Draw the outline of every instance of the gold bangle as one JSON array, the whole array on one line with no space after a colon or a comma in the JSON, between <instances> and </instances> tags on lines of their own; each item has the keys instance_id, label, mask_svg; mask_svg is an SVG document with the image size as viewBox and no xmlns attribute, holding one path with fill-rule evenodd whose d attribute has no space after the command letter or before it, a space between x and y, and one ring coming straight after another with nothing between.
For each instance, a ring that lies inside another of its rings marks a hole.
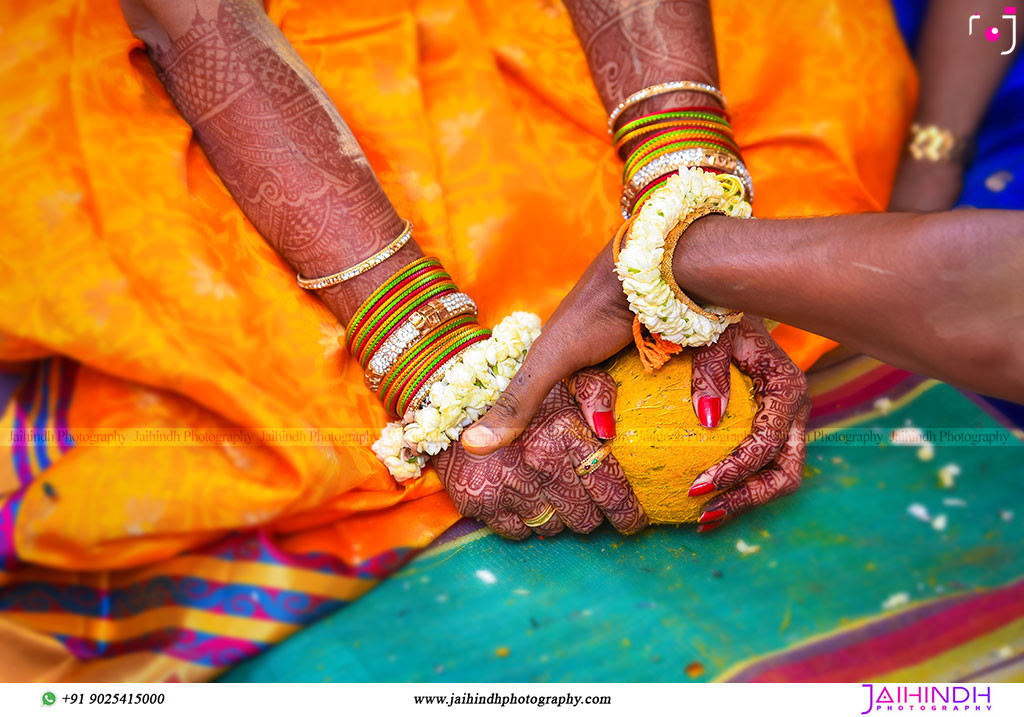
<instances>
[{"instance_id":1,"label":"gold bangle","mask_svg":"<svg viewBox=\"0 0 1024 717\"><path fill-rule=\"evenodd\" d=\"M720 214L728 217L725 211L704 207L688 215L677 223L666 236L661 265L661 276L672 291L676 298L696 313L712 321L730 324L739 322L743 316L742 312L732 311L720 314L708 310L693 302L678 285L674 278L672 264L675 247L685 231L695 221L710 214Z\"/></svg>"},{"instance_id":2,"label":"gold bangle","mask_svg":"<svg viewBox=\"0 0 1024 717\"><path fill-rule=\"evenodd\" d=\"M969 142L965 139L957 137L948 129L932 124L925 124L913 123L910 128L910 135L907 145L907 151L912 158L923 161L965 163L969 152Z\"/></svg>"},{"instance_id":3,"label":"gold bangle","mask_svg":"<svg viewBox=\"0 0 1024 717\"><path fill-rule=\"evenodd\" d=\"M640 90L630 95L612 110L608 119L608 133L613 136L615 122L626 109L648 98L675 91L689 91L707 94L715 98L721 105L726 110L726 100L724 94L717 88L709 84L683 80L681 81L673 81L657 84Z\"/></svg>"},{"instance_id":4,"label":"gold bangle","mask_svg":"<svg viewBox=\"0 0 1024 717\"><path fill-rule=\"evenodd\" d=\"M411 236L412 230L412 223L408 220L404 220L404 229L398 236L382 249L370 257L347 269L328 276L312 279L306 278L297 273L297 282L300 287L307 290L318 290L339 284L349 280L365 272L381 263L392 256L407 243Z\"/></svg>"}]
</instances>

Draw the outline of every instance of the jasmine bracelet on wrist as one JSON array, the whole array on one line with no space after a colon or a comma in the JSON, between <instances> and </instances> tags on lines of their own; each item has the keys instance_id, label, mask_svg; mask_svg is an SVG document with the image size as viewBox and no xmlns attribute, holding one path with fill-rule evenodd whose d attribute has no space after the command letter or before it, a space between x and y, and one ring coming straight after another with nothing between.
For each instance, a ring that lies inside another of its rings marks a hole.
<instances>
[{"instance_id":1,"label":"jasmine bracelet on wrist","mask_svg":"<svg viewBox=\"0 0 1024 717\"><path fill-rule=\"evenodd\" d=\"M616 273L638 322L666 347L699 346L714 343L727 326L738 319L739 314L714 307L701 308L688 299L673 281L666 281L664 259L668 256L668 271L672 272L669 244L674 244L690 222L707 213L716 212L735 217L750 217L751 206L743 197L744 191L739 179L730 175L709 173L697 168L683 168L668 178L664 186L657 189L634 217L623 226L613 246ZM644 345L637 340L645 366L656 367L658 351L646 353Z\"/></svg>"}]
</instances>

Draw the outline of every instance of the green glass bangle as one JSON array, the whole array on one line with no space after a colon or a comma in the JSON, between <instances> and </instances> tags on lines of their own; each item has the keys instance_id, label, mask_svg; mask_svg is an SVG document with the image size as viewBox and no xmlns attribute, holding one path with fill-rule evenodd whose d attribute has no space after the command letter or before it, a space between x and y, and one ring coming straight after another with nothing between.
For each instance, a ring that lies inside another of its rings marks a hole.
<instances>
[{"instance_id":1,"label":"green glass bangle","mask_svg":"<svg viewBox=\"0 0 1024 717\"><path fill-rule=\"evenodd\" d=\"M388 335L391 330L426 302L437 296L458 291L457 286L451 282L445 282L420 291L411 293L405 300L386 316L384 322L376 326L362 345L357 355L357 360L364 369L371 356Z\"/></svg>"},{"instance_id":2,"label":"green glass bangle","mask_svg":"<svg viewBox=\"0 0 1024 717\"><path fill-rule=\"evenodd\" d=\"M424 282L442 276L447 276L442 268L438 266L423 267L388 287L377 299L373 306L362 316L358 326L352 324L348 333L347 340L350 349L354 353L367 327L371 325L375 316L379 316L382 306L398 294L406 292L413 286L421 286Z\"/></svg>"},{"instance_id":3,"label":"green glass bangle","mask_svg":"<svg viewBox=\"0 0 1024 717\"><path fill-rule=\"evenodd\" d=\"M423 382L429 379L435 370L468 343L473 340L490 334L490 329L480 328L459 337L453 344L431 360L425 367L415 372L401 392L395 407L395 415L404 415L409 402L416 393Z\"/></svg>"},{"instance_id":4,"label":"green glass bangle","mask_svg":"<svg viewBox=\"0 0 1024 717\"><path fill-rule=\"evenodd\" d=\"M652 193L664 185L667 181L667 177L652 185L648 188L639 196L635 199L630 209L631 216L636 211L636 207L639 207L649 196Z\"/></svg>"},{"instance_id":5,"label":"green glass bangle","mask_svg":"<svg viewBox=\"0 0 1024 717\"><path fill-rule=\"evenodd\" d=\"M729 122L722 117L711 113L703 112L670 112L638 119L628 123L619 128L613 136L613 143L617 142L621 137L646 125L679 119L696 119L719 124L726 127L730 127Z\"/></svg>"},{"instance_id":6,"label":"green glass bangle","mask_svg":"<svg viewBox=\"0 0 1024 717\"><path fill-rule=\"evenodd\" d=\"M680 141L697 142L701 140L709 140L721 142L729 152L738 156L739 150L731 138L711 131L701 130L686 130L664 134L647 140L636 148L627 160L624 167L624 175L629 173L637 164L642 162L650 153L661 147Z\"/></svg>"},{"instance_id":7,"label":"green glass bangle","mask_svg":"<svg viewBox=\"0 0 1024 717\"><path fill-rule=\"evenodd\" d=\"M616 131L615 135L622 135L648 124L678 119L699 119L728 124L728 120L721 116L710 112L702 111L673 111L669 112L659 113L639 118L623 125Z\"/></svg>"},{"instance_id":8,"label":"green glass bangle","mask_svg":"<svg viewBox=\"0 0 1024 717\"><path fill-rule=\"evenodd\" d=\"M390 387L388 393L382 397L382 402L387 410L398 416L398 407L403 404L399 400L405 390L415 378L421 375L424 368L439 356L444 355L454 346L458 345L467 331L473 331L471 326L463 324L455 328L451 328L431 345L418 353L414 361L407 366Z\"/></svg>"},{"instance_id":9,"label":"green glass bangle","mask_svg":"<svg viewBox=\"0 0 1024 717\"><path fill-rule=\"evenodd\" d=\"M354 356L361 355L367 339L372 333L377 323L385 318L396 306L400 304L408 297L425 287L432 286L441 282L450 284L454 287L450 276L441 269L432 269L419 276L414 277L406 286L401 287L400 291L384 298L382 302L368 314L359 330L351 341L351 351Z\"/></svg>"},{"instance_id":10,"label":"green glass bangle","mask_svg":"<svg viewBox=\"0 0 1024 717\"><path fill-rule=\"evenodd\" d=\"M403 393L425 369L428 366L440 356L447 354L455 346L459 344L465 331L472 331L471 327L463 326L448 332L425 351L421 352L413 363L408 366L404 372L391 387L391 391L385 399L384 404L387 409L397 415Z\"/></svg>"},{"instance_id":11,"label":"green glass bangle","mask_svg":"<svg viewBox=\"0 0 1024 717\"><path fill-rule=\"evenodd\" d=\"M365 316L383 296L394 286L410 275L426 267L431 266L441 267L440 261L432 257L422 257L408 265L391 277L367 297L357 310L350 321L346 331L349 341L354 331L358 329L360 323Z\"/></svg>"}]
</instances>

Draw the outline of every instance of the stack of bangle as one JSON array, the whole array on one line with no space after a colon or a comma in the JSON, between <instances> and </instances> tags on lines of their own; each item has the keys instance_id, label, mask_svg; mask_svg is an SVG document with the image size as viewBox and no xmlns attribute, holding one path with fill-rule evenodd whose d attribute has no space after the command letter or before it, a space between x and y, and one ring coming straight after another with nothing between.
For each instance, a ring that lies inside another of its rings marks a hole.
<instances>
[{"instance_id":1,"label":"stack of bangle","mask_svg":"<svg viewBox=\"0 0 1024 717\"><path fill-rule=\"evenodd\" d=\"M345 345L363 368L367 385L375 391L390 414L401 419L388 425L371 448L398 481L419 476L428 455L435 455L457 440L463 428L484 414L508 385L540 331L540 318L524 312L514 312L490 330L476 323L477 307L471 298L460 291L436 258L423 257L402 268L377 288L356 311L346 330ZM404 232L376 254L345 271L315 279L297 277L302 288L317 289L335 285L362 274L396 253L409 239L412 224L405 222Z\"/></svg>"},{"instance_id":2,"label":"stack of bangle","mask_svg":"<svg viewBox=\"0 0 1024 717\"><path fill-rule=\"evenodd\" d=\"M447 367L458 360L461 353L472 345L490 337L491 331L478 325L472 317L460 317L444 324L415 344L382 383L378 393L385 407L395 416L404 416L410 407L419 408L432 384L431 379L436 374L443 374Z\"/></svg>"},{"instance_id":3,"label":"stack of bangle","mask_svg":"<svg viewBox=\"0 0 1024 717\"><path fill-rule=\"evenodd\" d=\"M431 378L462 351L491 334L475 323L476 306L468 296L461 293L437 259L423 257L401 269L373 292L357 310L346 332L346 346L364 369L367 385L378 394L387 409L394 415L401 416L411 407L417 406L429 388Z\"/></svg>"},{"instance_id":4,"label":"stack of bangle","mask_svg":"<svg viewBox=\"0 0 1024 717\"><path fill-rule=\"evenodd\" d=\"M731 136L731 128L723 110L709 106L672 109L643 116L621 125L611 137L616 150L620 150L627 143L645 135L660 131L687 127L723 130Z\"/></svg>"},{"instance_id":5,"label":"stack of bangle","mask_svg":"<svg viewBox=\"0 0 1024 717\"><path fill-rule=\"evenodd\" d=\"M751 178L741 158L727 116L723 110L708 106L676 108L643 116L626 123L613 132L612 138L617 150L639 139L626 158L623 174L623 191L620 204L624 219L633 215L655 190L664 185L668 177L683 167L697 167L712 173L728 174L737 177L743 185L746 201L753 201L753 187Z\"/></svg>"}]
</instances>

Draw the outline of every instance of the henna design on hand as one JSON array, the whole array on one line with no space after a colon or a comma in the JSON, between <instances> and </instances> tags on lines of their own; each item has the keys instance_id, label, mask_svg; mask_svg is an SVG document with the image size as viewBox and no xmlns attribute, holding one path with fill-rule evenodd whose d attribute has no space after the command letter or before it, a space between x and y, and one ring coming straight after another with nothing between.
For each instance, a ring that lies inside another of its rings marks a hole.
<instances>
[{"instance_id":1,"label":"henna design on hand","mask_svg":"<svg viewBox=\"0 0 1024 717\"><path fill-rule=\"evenodd\" d=\"M159 77L221 179L253 225L282 256L306 276L322 276L343 269L376 252L401 231L402 223L380 186L358 144L321 86L257 3L245 0L220 0L213 9L197 10L191 26L177 37L143 38ZM357 281L323 294L333 310L346 318L370 290ZM406 260L419 253L413 245L403 248Z\"/></svg>"},{"instance_id":2,"label":"henna design on hand","mask_svg":"<svg viewBox=\"0 0 1024 717\"><path fill-rule=\"evenodd\" d=\"M568 390L583 410L585 414L589 411L606 411L613 410L615 405L616 387L614 380L605 372L597 369L584 369L572 375L565 383Z\"/></svg>"},{"instance_id":3,"label":"henna design on hand","mask_svg":"<svg viewBox=\"0 0 1024 717\"><path fill-rule=\"evenodd\" d=\"M765 504L777 498L794 493L801 486L806 452L806 424L811 405L809 399L805 399L793 423L786 441L772 465L767 469L711 500L704 508L705 514L719 511L723 511L720 519L738 514L753 507Z\"/></svg>"},{"instance_id":4,"label":"henna design on hand","mask_svg":"<svg viewBox=\"0 0 1024 717\"><path fill-rule=\"evenodd\" d=\"M698 348L693 352L691 387L695 404L701 396L707 395L723 397L723 402L729 398L731 384L730 369L732 357L733 332L725 331L716 342L710 345Z\"/></svg>"},{"instance_id":5,"label":"henna design on hand","mask_svg":"<svg viewBox=\"0 0 1024 717\"><path fill-rule=\"evenodd\" d=\"M560 382L554 387L522 435L511 444L487 456L471 455L457 443L436 458L436 468L457 509L464 515L479 518L504 537L520 539L529 535L530 529L521 522L539 515L549 503L557 510L556 518L533 530L542 535L558 533L565 525L577 532L589 532L597 528L605 517L622 532L635 532L646 525L646 517L617 462L610 456L598 470L583 478L576 475L574 466L600 445L585 422L569 390Z\"/></svg>"},{"instance_id":6,"label":"henna design on hand","mask_svg":"<svg viewBox=\"0 0 1024 717\"><path fill-rule=\"evenodd\" d=\"M727 330L732 342L732 358L741 370L752 378L759 407L754 419L752 433L724 460L708 469L694 482L694 486L711 483L715 490L731 489L712 500L705 506L702 522L715 521L796 490L800 485L806 449L805 427L810 408L807 380L803 373L774 341L757 317L745 316L743 320Z\"/></svg>"}]
</instances>

